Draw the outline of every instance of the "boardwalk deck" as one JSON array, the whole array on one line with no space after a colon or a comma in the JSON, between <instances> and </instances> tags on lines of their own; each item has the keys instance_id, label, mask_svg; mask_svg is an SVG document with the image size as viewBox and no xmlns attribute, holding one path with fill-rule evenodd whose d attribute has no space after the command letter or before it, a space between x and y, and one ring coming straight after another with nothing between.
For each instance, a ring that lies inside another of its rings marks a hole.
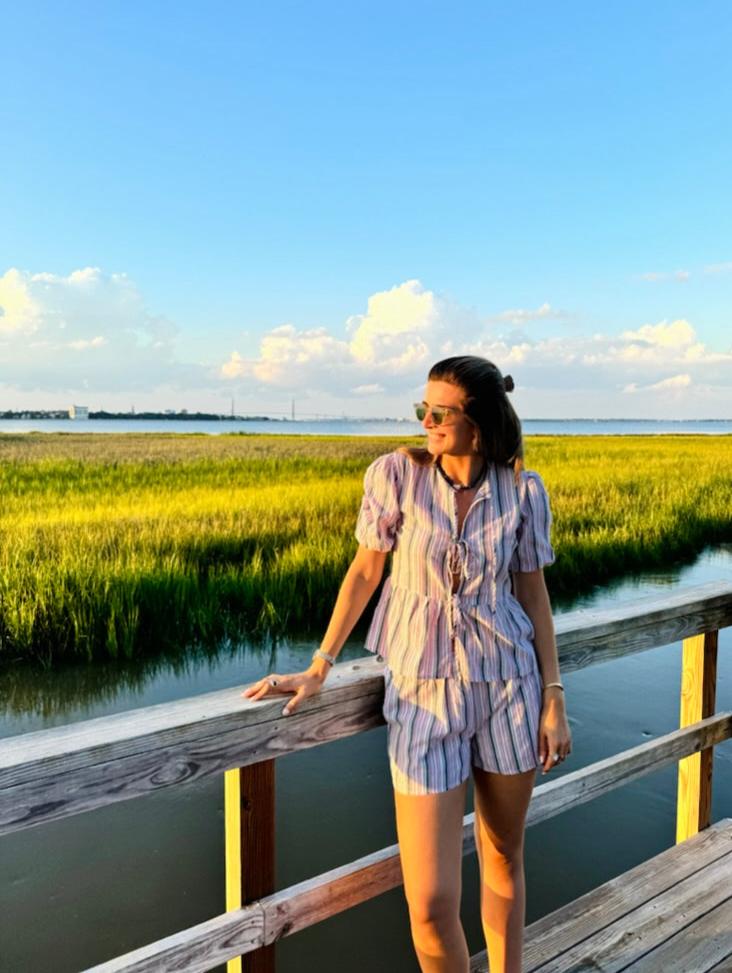
<instances>
[{"instance_id":1,"label":"boardwalk deck","mask_svg":"<svg viewBox=\"0 0 732 973\"><path fill-rule=\"evenodd\" d=\"M689 973L732 973L732 818L721 819L693 837L670 848L534 922L525 930L524 973ZM471 973L486 973L489 969L485 951L471 958Z\"/></svg>"}]
</instances>

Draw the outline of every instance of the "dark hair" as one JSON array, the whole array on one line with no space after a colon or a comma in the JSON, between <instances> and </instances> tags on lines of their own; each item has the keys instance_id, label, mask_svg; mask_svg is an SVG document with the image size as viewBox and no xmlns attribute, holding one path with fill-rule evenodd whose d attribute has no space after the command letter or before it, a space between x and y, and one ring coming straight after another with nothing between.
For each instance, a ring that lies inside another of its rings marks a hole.
<instances>
[{"instance_id":1,"label":"dark hair","mask_svg":"<svg viewBox=\"0 0 732 973\"><path fill-rule=\"evenodd\" d=\"M489 360L478 356L463 355L446 358L434 364L429 371L428 380L443 381L454 385L462 391L464 399L463 406L465 414L476 428L477 448L488 461L511 467L514 471L517 481L523 464L523 440L520 420L506 394L514 389L514 382L510 375L503 376L497 366ZM421 465L428 465L434 462L434 457L426 448L400 447L400 451L406 453L411 460Z\"/></svg>"}]
</instances>

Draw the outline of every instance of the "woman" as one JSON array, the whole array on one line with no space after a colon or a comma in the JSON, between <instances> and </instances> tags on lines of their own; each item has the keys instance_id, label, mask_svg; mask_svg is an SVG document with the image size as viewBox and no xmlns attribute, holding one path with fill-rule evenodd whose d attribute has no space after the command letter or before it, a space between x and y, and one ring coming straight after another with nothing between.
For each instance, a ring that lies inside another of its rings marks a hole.
<instances>
[{"instance_id":1,"label":"woman","mask_svg":"<svg viewBox=\"0 0 732 973\"><path fill-rule=\"evenodd\" d=\"M393 551L392 565L371 622L365 646L386 662L384 706L399 846L413 942L422 972L468 973L469 953L460 920L462 829L468 775L474 771L475 836L481 875L481 915L492 973L520 973L525 912L523 856L525 819L538 765L547 773L572 751L543 567L555 561L549 535L552 514L540 475L523 470L521 424L506 395L514 383L492 363L476 356L455 356L436 363L429 372L424 401L415 408L428 436L425 450L403 448L379 457L365 471L363 500L356 527L359 548L345 576L323 641L306 672L264 677L242 694L254 701L276 693L296 693L283 710L289 714L307 697L319 691L331 665L381 580L388 552Z\"/></svg>"}]
</instances>

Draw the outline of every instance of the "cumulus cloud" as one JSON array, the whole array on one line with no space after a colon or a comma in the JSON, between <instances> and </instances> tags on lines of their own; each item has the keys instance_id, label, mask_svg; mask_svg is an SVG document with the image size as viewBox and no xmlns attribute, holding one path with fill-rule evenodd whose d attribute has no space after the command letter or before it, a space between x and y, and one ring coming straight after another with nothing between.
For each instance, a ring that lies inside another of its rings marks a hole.
<instances>
[{"instance_id":1,"label":"cumulus cloud","mask_svg":"<svg viewBox=\"0 0 732 973\"><path fill-rule=\"evenodd\" d=\"M0 381L4 387L52 392L71 392L79 390L127 393L134 390L149 390L163 385L188 387L211 381L199 367L177 362L173 353L177 329L170 320L149 310L136 286L125 274L105 273L95 266L76 270L66 276L49 273L31 273L11 268L0 279Z\"/></svg>"},{"instance_id":2,"label":"cumulus cloud","mask_svg":"<svg viewBox=\"0 0 732 973\"><path fill-rule=\"evenodd\" d=\"M0 278L0 387L35 397L37 391L52 391L64 396L79 392L130 395L154 405L153 391L161 389L181 390L180 404L193 409L204 395L210 404L228 395L255 404L257 409L280 408L285 395L312 402L312 411L342 413L356 399L363 413L404 415L424 385L430 364L453 354L482 354L513 375L516 386L514 398L523 415L617 415L616 405L631 401L635 415L668 415L667 402L688 413L729 416L732 411L732 351L708 348L693 322L683 317L646 322L612 333L581 334L579 323L571 335L532 331L528 324L578 316L555 308L547 301L533 310L514 307L481 314L431 290L413 278L370 295L363 310L346 317L341 328L298 328L295 322L284 323L228 353L218 351L218 365L209 368L178 359L178 330L170 320L151 311L134 283L125 274L107 274L96 268L83 268L66 276L10 270Z\"/></svg>"},{"instance_id":3,"label":"cumulus cloud","mask_svg":"<svg viewBox=\"0 0 732 973\"><path fill-rule=\"evenodd\" d=\"M570 312L554 308L546 301L536 309L527 309L519 308L506 310L486 320L498 322L507 322L513 325L520 326L538 320L563 320L573 316Z\"/></svg>"},{"instance_id":4,"label":"cumulus cloud","mask_svg":"<svg viewBox=\"0 0 732 973\"><path fill-rule=\"evenodd\" d=\"M692 383L691 376L687 373L674 375L645 386L640 386L635 383L631 383L625 386L622 391L631 394L640 391L660 391L662 392L687 389Z\"/></svg>"},{"instance_id":5,"label":"cumulus cloud","mask_svg":"<svg viewBox=\"0 0 732 973\"><path fill-rule=\"evenodd\" d=\"M732 261L727 261L706 266L704 269L704 274L725 274L732 273Z\"/></svg>"},{"instance_id":6,"label":"cumulus cloud","mask_svg":"<svg viewBox=\"0 0 732 973\"><path fill-rule=\"evenodd\" d=\"M538 403L538 393L584 391L587 401L595 401L597 412L624 392L645 397L649 407L670 394L721 401L730 390L732 353L713 351L701 341L693 324L684 318L645 323L617 334L540 335L534 338L513 328L514 322L556 315L548 303L522 317L515 309L481 317L423 287L419 281L411 280L370 297L366 314L349 316L340 335L323 328L300 332L292 323L273 330L262 339L257 352L246 359L235 351L221 369L222 378L252 380L306 397L318 389L345 400L354 395L384 403L387 396L402 396L423 386L429 366L439 358L454 354L477 354L492 360L505 372L512 372L519 396L527 393Z\"/></svg>"},{"instance_id":7,"label":"cumulus cloud","mask_svg":"<svg viewBox=\"0 0 732 973\"><path fill-rule=\"evenodd\" d=\"M235 350L220 371L223 378L252 378L281 388L336 387L344 394L352 388L373 385L375 389L403 384L404 378L423 372L428 365L432 347L447 347L450 322L466 316L462 309L451 309L446 302L414 280L409 280L386 291L376 293L368 299L366 313L349 316L345 323L345 337L335 337L322 328L299 331L290 323L272 330L262 338L257 358L245 358ZM372 381L362 381L366 373Z\"/></svg>"}]
</instances>

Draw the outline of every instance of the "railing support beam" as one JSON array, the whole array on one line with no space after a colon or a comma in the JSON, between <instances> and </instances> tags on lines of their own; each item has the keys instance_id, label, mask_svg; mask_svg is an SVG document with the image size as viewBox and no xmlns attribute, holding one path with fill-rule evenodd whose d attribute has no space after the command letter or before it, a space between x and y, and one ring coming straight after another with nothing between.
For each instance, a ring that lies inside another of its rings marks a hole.
<instances>
[{"instance_id":1,"label":"railing support beam","mask_svg":"<svg viewBox=\"0 0 732 973\"><path fill-rule=\"evenodd\" d=\"M226 908L227 913L273 893L275 889L275 759L225 771ZM227 962L227 973L275 973L275 942Z\"/></svg>"},{"instance_id":2,"label":"railing support beam","mask_svg":"<svg viewBox=\"0 0 732 973\"><path fill-rule=\"evenodd\" d=\"M680 707L680 728L684 727L713 715L716 708L716 686L718 631L715 630L683 640ZM679 761L678 772L676 844L683 841L709 826L711 822L713 748L709 747Z\"/></svg>"}]
</instances>

